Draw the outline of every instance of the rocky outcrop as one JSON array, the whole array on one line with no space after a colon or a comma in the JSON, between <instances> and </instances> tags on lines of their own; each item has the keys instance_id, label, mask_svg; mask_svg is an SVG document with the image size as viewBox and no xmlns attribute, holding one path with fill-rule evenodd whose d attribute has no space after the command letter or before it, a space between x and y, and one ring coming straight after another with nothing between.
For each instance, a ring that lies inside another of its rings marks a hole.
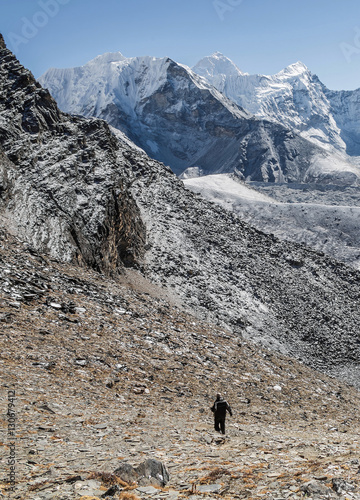
<instances>
[{"instance_id":1,"label":"rocky outcrop","mask_svg":"<svg viewBox=\"0 0 360 500\"><path fill-rule=\"evenodd\" d=\"M11 191L12 185L10 181L11 174L13 174L15 166L12 164L3 152L0 147L0 207L4 207L6 203L9 199L11 195Z\"/></svg>"},{"instance_id":2,"label":"rocky outcrop","mask_svg":"<svg viewBox=\"0 0 360 500\"><path fill-rule=\"evenodd\" d=\"M140 486L155 485L163 487L169 482L170 477L165 464L155 459L147 459L135 468L130 464L126 462L122 463L113 473L114 475L119 477L121 480L130 484L134 482L138 483Z\"/></svg>"},{"instance_id":3,"label":"rocky outcrop","mask_svg":"<svg viewBox=\"0 0 360 500\"><path fill-rule=\"evenodd\" d=\"M141 261L145 236L144 228L136 205L129 193L123 172L127 162L124 153L129 148L117 141L104 122L71 117L61 112L50 95L16 59L4 46L0 52L1 63L0 72L0 144L6 156L2 152L0 158L0 190L3 218L16 234L38 249L60 259L77 262L107 272L115 272L123 266L131 266Z\"/></svg>"}]
</instances>

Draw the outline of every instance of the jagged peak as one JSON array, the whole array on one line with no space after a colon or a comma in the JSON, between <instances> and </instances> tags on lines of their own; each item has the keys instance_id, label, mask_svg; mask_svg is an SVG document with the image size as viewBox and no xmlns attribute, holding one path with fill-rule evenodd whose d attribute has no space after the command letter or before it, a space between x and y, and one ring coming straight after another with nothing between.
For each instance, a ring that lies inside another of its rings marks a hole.
<instances>
[{"instance_id":1,"label":"jagged peak","mask_svg":"<svg viewBox=\"0 0 360 500\"><path fill-rule=\"evenodd\" d=\"M279 74L292 74L297 75L305 73L309 71L308 67L303 63L301 61L297 61L297 62L290 65L283 69Z\"/></svg>"},{"instance_id":2,"label":"jagged peak","mask_svg":"<svg viewBox=\"0 0 360 500\"><path fill-rule=\"evenodd\" d=\"M0 32L0 49L6 49L6 44L2 34Z\"/></svg>"},{"instance_id":3,"label":"jagged peak","mask_svg":"<svg viewBox=\"0 0 360 500\"><path fill-rule=\"evenodd\" d=\"M198 73L202 76L213 76L223 74L228 75L226 76L232 75L236 76L245 74L237 67L233 61L221 53L222 52L217 51L211 55L203 58L192 68L194 72Z\"/></svg>"},{"instance_id":4,"label":"jagged peak","mask_svg":"<svg viewBox=\"0 0 360 500\"><path fill-rule=\"evenodd\" d=\"M121 62L127 60L127 58L120 52L110 52L99 55L85 64L87 65L100 64L108 64L114 62Z\"/></svg>"}]
</instances>

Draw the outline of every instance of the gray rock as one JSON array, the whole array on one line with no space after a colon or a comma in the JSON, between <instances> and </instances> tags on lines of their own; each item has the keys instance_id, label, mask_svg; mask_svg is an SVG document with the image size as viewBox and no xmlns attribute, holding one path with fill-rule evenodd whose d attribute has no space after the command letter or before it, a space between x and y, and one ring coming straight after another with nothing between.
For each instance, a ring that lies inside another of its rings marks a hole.
<instances>
[{"instance_id":1,"label":"gray rock","mask_svg":"<svg viewBox=\"0 0 360 500\"><path fill-rule=\"evenodd\" d=\"M165 486L168 482L170 478L168 471L165 465L161 462L155 459L147 459L136 468L136 472L139 477L139 484L143 485L152 484L157 484L161 486Z\"/></svg>"},{"instance_id":2,"label":"gray rock","mask_svg":"<svg viewBox=\"0 0 360 500\"><path fill-rule=\"evenodd\" d=\"M197 486L197 491L201 493L219 493L222 487L220 484L211 484L207 485L201 485Z\"/></svg>"},{"instance_id":3,"label":"gray rock","mask_svg":"<svg viewBox=\"0 0 360 500\"><path fill-rule=\"evenodd\" d=\"M90 121L64 115L60 112L50 94L38 84L31 73L21 66L13 54L4 47L0 47L1 66L0 77L0 93L4 97L0 104L1 123L0 130L0 147L4 149L7 159L0 162L1 209L10 208L12 221L19 231L18 235L37 251L50 254L54 258L86 265L110 273L124 266L135 264L142 257L145 234L137 206L126 188L126 180L123 174L121 147L104 122ZM40 133L44 140L41 145L31 139ZM40 167L45 160L47 168ZM0 161L4 157L1 150ZM35 175L37 182L31 180Z\"/></svg>"},{"instance_id":4,"label":"gray rock","mask_svg":"<svg viewBox=\"0 0 360 500\"><path fill-rule=\"evenodd\" d=\"M138 478L138 474L137 472L132 465L126 462L122 462L120 466L115 469L113 473L117 476L123 481L127 483L132 484L133 482L137 482Z\"/></svg>"},{"instance_id":5,"label":"gray rock","mask_svg":"<svg viewBox=\"0 0 360 500\"><path fill-rule=\"evenodd\" d=\"M355 488L355 486L345 481L344 479L340 478L332 478L332 487L335 492L339 494L344 493L342 492L353 491Z\"/></svg>"},{"instance_id":6,"label":"gray rock","mask_svg":"<svg viewBox=\"0 0 360 500\"><path fill-rule=\"evenodd\" d=\"M333 491L320 482L315 480L313 480L308 482L301 486L300 490L305 493L305 494L310 496L319 495L330 495L334 492Z\"/></svg>"},{"instance_id":7,"label":"gray rock","mask_svg":"<svg viewBox=\"0 0 360 500\"><path fill-rule=\"evenodd\" d=\"M111 497L115 496L115 495L121 491L121 488L117 485L113 485L102 495L101 496L102 498Z\"/></svg>"},{"instance_id":8,"label":"gray rock","mask_svg":"<svg viewBox=\"0 0 360 500\"><path fill-rule=\"evenodd\" d=\"M136 489L139 493L142 493L152 495L156 493L159 493L159 490L155 488L156 487L149 485L151 486L143 486Z\"/></svg>"}]
</instances>

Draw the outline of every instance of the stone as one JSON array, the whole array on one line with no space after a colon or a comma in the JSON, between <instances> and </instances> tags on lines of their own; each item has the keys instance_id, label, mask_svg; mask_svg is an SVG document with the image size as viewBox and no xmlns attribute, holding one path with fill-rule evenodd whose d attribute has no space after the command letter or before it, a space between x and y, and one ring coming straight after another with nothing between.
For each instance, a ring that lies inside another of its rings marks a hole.
<instances>
[{"instance_id":1,"label":"stone","mask_svg":"<svg viewBox=\"0 0 360 500\"><path fill-rule=\"evenodd\" d=\"M197 491L200 493L219 493L221 490L222 486L219 484L210 484L208 485L198 485L197 487Z\"/></svg>"},{"instance_id":2,"label":"stone","mask_svg":"<svg viewBox=\"0 0 360 500\"><path fill-rule=\"evenodd\" d=\"M108 489L103 495L100 496L103 498L110 497L114 496L121 491L121 489L117 484L113 485L109 488Z\"/></svg>"},{"instance_id":3,"label":"stone","mask_svg":"<svg viewBox=\"0 0 360 500\"><path fill-rule=\"evenodd\" d=\"M117 476L123 481L129 484L131 484L138 481L138 474L137 472L132 465L126 462L122 462L113 472L113 474Z\"/></svg>"},{"instance_id":4,"label":"stone","mask_svg":"<svg viewBox=\"0 0 360 500\"><path fill-rule=\"evenodd\" d=\"M344 492L352 491L356 488L351 484L345 481L344 479L340 478L332 478L331 482L333 490L337 493L340 494Z\"/></svg>"},{"instance_id":5,"label":"stone","mask_svg":"<svg viewBox=\"0 0 360 500\"><path fill-rule=\"evenodd\" d=\"M61 304L56 303L54 302L50 302L49 305L50 306L55 309L57 310L61 310L62 308Z\"/></svg>"},{"instance_id":6,"label":"stone","mask_svg":"<svg viewBox=\"0 0 360 500\"><path fill-rule=\"evenodd\" d=\"M331 495L332 491L332 490L320 482L315 480L313 480L303 484L300 488L300 490L307 495L311 496L316 495Z\"/></svg>"},{"instance_id":7,"label":"stone","mask_svg":"<svg viewBox=\"0 0 360 500\"><path fill-rule=\"evenodd\" d=\"M159 490L153 486L149 485L151 486L144 486L136 488L136 492L137 491L140 493L149 494L147 495L152 495L160 492L159 491Z\"/></svg>"},{"instance_id":8,"label":"stone","mask_svg":"<svg viewBox=\"0 0 360 500\"><path fill-rule=\"evenodd\" d=\"M157 484L160 486L164 486L168 483L170 479L168 471L166 467L163 463L158 460L154 459L147 459L136 468L136 472L139 477L139 484L143 485L152 484Z\"/></svg>"}]
</instances>

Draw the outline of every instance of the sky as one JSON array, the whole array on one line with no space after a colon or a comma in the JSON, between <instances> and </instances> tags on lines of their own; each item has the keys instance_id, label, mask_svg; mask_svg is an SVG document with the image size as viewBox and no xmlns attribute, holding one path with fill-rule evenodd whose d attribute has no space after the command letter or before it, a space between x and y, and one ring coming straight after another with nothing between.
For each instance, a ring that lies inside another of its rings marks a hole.
<instances>
[{"instance_id":1,"label":"sky","mask_svg":"<svg viewBox=\"0 0 360 500\"><path fill-rule=\"evenodd\" d=\"M0 30L9 49L13 51L20 61L38 77L51 67L59 68L81 66L98 55L108 52L120 52L127 57L148 55L156 57L169 57L178 62L192 67L203 57L219 51L228 57L243 71L248 73L273 74L294 62L301 61L329 88L335 90L351 90L360 87L360 0L80 0L0 0Z\"/></svg>"}]
</instances>

